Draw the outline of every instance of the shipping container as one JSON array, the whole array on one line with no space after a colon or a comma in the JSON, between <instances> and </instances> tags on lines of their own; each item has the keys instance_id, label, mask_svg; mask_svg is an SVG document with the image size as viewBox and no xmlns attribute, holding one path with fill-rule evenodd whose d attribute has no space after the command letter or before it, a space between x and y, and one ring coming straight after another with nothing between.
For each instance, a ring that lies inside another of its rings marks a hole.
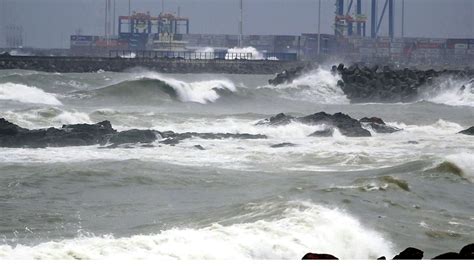
<instances>
[{"instance_id":1,"label":"shipping container","mask_svg":"<svg viewBox=\"0 0 474 266\"><path fill-rule=\"evenodd\" d=\"M468 50L464 49L454 49L454 54L457 55L461 55L466 54L466 51Z\"/></svg>"},{"instance_id":2,"label":"shipping container","mask_svg":"<svg viewBox=\"0 0 474 266\"><path fill-rule=\"evenodd\" d=\"M469 49L468 51L467 49L467 54L472 55L474 55L474 49Z\"/></svg>"},{"instance_id":3,"label":"shipping container","mask_svg":"<svg viewBox=\"0 0 474 266\"><path fill-rule=\"evenodd\" d=\"M468 48L468 44L466 43L456 43L455 45L454 43L454 48L457 49L466 49Z\"/></svg>"},{"instance_id":4,"label":"shipping container","mask_svg":"<svg viewBox=\"0 0 474 266\"><path fill-rule=\"evenodd\" d=\"M437 39L430 39L429 42L431 43L444 44L446 43L446 39L441 39L435 38Z\"/></svg>"},{"instance_id":5,"label":"shipping container","mask_svg":"<svg viewBox=\"0 0 474 266\"><path fill-rule=\"evenodd\" d=\"M404 51L403 50L402 48L393 47L395 48L390 48L390 53L393 54L400 54Z\"/></svg>"},{"instance_id":6,"label":"shipping container","mask_svg":"<svg viewBox=\"0 0 474 266\"><path fill-rule=\"evenodd\" d=\"M370 55L375 53L375 49L371 48L360 48L359 50L361 55Z\"/></svg>"},{"instance_id":7,"label":"shipping container","mask_svg":"<svg viewBox=\"0 0 474 266\"><path fill-rule=\"evenodd\" d=\"M377 48L388 48L390 47L390 43L388 42L377 42L376 45Z\"/></svg>"},{"instance_id":8,"label":"shipping container","mask_svg":"<svg viewBox=\"0 0 474 266\"><path fill-rule=\"evenodd\" d=\"M431 43L427 42L429 43L424 42L422 43L418 42L416 45L417 49L421 49L419 48L426 49L437 49L441 48L442 45L438 43Z\"/></svg>"},{"instance_id":9,"label":"shipping container","mask_svg":"<svg viewBox=\"0 0 474 266\"><path fill-rule=\"evenodd\" d=\"M398 42L392 42L391 44L390 42L390 47L393 48L402 48L404 47L404 43Z\"/></svg>"}]
</instances>

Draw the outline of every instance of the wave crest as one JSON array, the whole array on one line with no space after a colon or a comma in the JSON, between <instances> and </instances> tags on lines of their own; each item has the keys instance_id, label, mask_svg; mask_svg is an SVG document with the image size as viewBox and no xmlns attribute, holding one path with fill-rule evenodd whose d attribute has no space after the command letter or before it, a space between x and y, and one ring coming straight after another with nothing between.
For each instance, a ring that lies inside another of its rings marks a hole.
<instances>
[{"instance_id":1,"label":"wave crest","mask_svg":"<svg viewBox=\"0 0 474 266\"><path fill-rule=\"evenodd\" d=\"M214 102L219 99L222 93L236 91L236 87L234 83L228 80L222 79L188 82L167 77L162 76L156 73L147 73L130 80L127 80L92 91L80 91L73 94L80 97L125 97L131 100L132 98L140 100L153 99L158 97L161 101L166 94L169 98L183 102L191 102L205 104Z\"/></svg>"},{"instance_id":2,"label":"wave crest","mask_svg":"<svg viewBox=\"0 0 474 266\"><path fill-rule=\"evenodd\" d=\"M97 259L111 257L115 259L119 258L138 259L142 258L167 259L299 259L306 253L311 251L333 254L342 259L373 259L383 255L389 256L393 254L392 249L392 244L375 231L364 228L359 221L342 211L335 209L330 209L307 202L291 202L287 204L268 204L258 205L256 209L259 213L268 209L285 208L281 216L274 219L228 225L214 224L207 227L197 229L189 228L177 228L163 231L153 235L136 235L131 237L115 238L111 236L101 237L85 237L55 242L47 242L33 247L18 245L14 247L6 245L0 246L0 257L7 259L19 258L24 259Z\"/></svg>"},{"instance_id":3,"label":"wave crest","mask_svg":"<svg viewBox=\"0 0 474 266\"><path fill-rule=\"evenodd\" d=\"M29 86L21 84L12 83L8 82L9 83L0 84L0 100L7 100L20 102L25 103L32 103L50 105L62 105L62 103L58 100L54 94L45 92L43 90L33 86Z\"/></svg>"}]
</instances>

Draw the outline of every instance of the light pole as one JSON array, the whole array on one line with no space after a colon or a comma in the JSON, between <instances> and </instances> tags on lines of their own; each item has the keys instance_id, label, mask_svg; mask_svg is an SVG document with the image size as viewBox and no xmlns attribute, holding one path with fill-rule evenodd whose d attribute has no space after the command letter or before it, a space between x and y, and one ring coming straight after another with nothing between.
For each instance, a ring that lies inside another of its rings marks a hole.
<instances>
[{"instance_id":1,"label":"light pole","mask_svg":"<svg viewBox=\"0 0 474 266\"><path fill-rule=\"evenodd\" d=\"M318 0L318 46L317 55L320 56L321 49L320 44L321 46L321 31L320 27L321 21L321 0Z\"/></svg>"},{"instance_id":2,"label":"light pole","mask_svg":"<svg viewBox=\"0 0 474 266\"><path fill-rule=\"evenodd\" d=\"M405 4L405 0L402 0L402 16L401 20L402 18L401 33L403 39L404 36L404 20Z\"/></svg>"}]
</instances>

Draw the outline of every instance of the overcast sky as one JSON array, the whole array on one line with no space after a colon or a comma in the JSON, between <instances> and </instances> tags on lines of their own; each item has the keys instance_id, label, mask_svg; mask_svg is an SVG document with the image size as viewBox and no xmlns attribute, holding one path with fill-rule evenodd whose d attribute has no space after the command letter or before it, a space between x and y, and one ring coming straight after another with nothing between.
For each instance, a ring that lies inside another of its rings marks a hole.
<instances>
[{"instance_id":1,"label":"overcast sky","mask_svg":"<svg viewBox=\"0 0 474 266\"><path fill-rule=\"evenodd\" d=\"M44 48L68 48L70 35L80 28L84 35L100 35L104 33L104 22L105 0L0 0L0 25L13 24L20 25L24 28L25 45ZM405 36L409 37L456 38L474 38L474 0L405 0ZM244 0L244 34L263 34L296 35L303 33L315 33L317 29L317 16L318 0ZM179 5L182 16L190 17L191 33L206 33L237 34L238 30L239 10L239 0L165 0L165 10L169 12L176 12ZM335 6L335 0L322 0L321 28L323 33L333 33L333 29ZM149 11L156 16L161 10L161 0L132 0L132 10L141 11ZM395 0L395 34L400 37L401 29L401 0ZM116 6L116 15L128 15L128 0L115 0ZM369 17L370 0L363 0L364 7L363 12ZM386 35L388 30L386 24L382 24L380 35ZM380 15L384 0L378 0L379 4ZM3 38L0 38L0 45L4 45ZM370 34L369 24L366 33Z\"/></svg>"}]
</instances>

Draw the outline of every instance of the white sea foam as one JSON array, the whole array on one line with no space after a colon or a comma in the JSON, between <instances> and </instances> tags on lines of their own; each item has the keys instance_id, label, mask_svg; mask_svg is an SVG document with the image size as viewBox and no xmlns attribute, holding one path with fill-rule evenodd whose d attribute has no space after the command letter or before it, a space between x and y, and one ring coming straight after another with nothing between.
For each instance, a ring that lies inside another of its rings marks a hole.
<instances>
[{"instance_id":1,"label":"white sea foam","mask_svg":"<svg viewBox=\"0 0 474 266\"><path fill-rule=\"evenodd\" d=\"M202 47L198 48L195 52L202 53L214 53L215 49L214 51L214 48L210 47Z\"/></svg>"},{"instance_id":2,"label":"white sea foam","mask_svg":"<svg viewBox=\"0 0 474 266\"><path fill-rule=\"evenodd\" d=\"M18 245L14 247L6 245L0 246L0 258L7 259L164 259L299 259L308 252L330 253L342 259L373 259L383 255L388 256L393 256L393 245L380 234L363 226L359 221L343 211L324 207L307 202L290 202L279 217L246 223L240 223L229 225L214 224L203 228L178 228L167 230L151 235L136 235L131 237L115 238L111 236L97 237L82 237L54 242L47 242L34 246L28 246ZM254 211L261 212L266 209L276 207L270 203L262 206L255 206Z\"/></svg>"},{"instance_id":3,"label":"white sea foam","mask_svg":"<svg viewBox=\"0 0 474 266\"><path fill-rule=\"evenodd\" d=\"M298 100L304 99L304 100L313 102L329 104L348 104L349 101L343 91L336 85L340 79L339 75L332 75L330 71L319 68L297 78L290 83L286 83L275 86L263 86L258 88L260 89L271 88L280 93L281 97Z\"/></svg>"},{"instance_id":4,"label":"white sea foam","mask_svg":"<svg viewBox=\"0 0 474 266\"><path fill-rule=\"evenodd\" d=\"M30 109L18 111L9 111L2 113L0 111L0 115L11 122L27 128L38 128L54 126L60 126L64 124L91 123L93 123L90 118L88 114L81 112L73 110L63 110L59 108L55 107L50 107L46 108Z\"/></svg>"},{"instance_id":5,"label":"white sea foam","mask_svg":"<svg viewBox=\"0 0 474 266\"><path fill-rule=\"evenodd\" d=\"M474 81L468 82L455 80L451 79L447 79L442 82L434 88L430 88L430 90L427 90L422 97L424 99L431 102L449 105L456 106L474 106ZM465 87L462 89L463 85Z\"/></svg>"},{"instance_id":6,"label":"white sea foam","mask_svg":"<svg viewBox=\"0 0 474 266\"><path fill-rule=\"evenodd\" d=\"M472 182L474 182L474 151L472 152L466 152L455 154L448 155L446 158L448 162L450 162L457 166L462 172L462 176L468 180Z\"/></svg>"},{"instance_id":7,"label":"white sea foam","mask_svg":"<svg viewBox=\"0 0 474 266\"><path fill-rule=\"evenodd\" d=\"M232 60L237 58L238 59L259 60L263 60L264 58L263 54L256 49L256 48L250 46L248 47L241 47L243 48L236 47L229 49L228 50L225 59ZM247 55L251 55L251 58L248 58Z\"/></svg>"},{"instance_id":8,"label":"white sea foam","mask_svg":"<svg viewBox=\"0 0 474 266\"><path fill-rule=\"evenodd\" d=\"M54 94L46 92L36 87L13 83L5 83L0 85L0 100L7 100L16 101L24 103L34 103L50 105L62 105L62 103L58 100Z\"/></svg>"}]
</instances>

